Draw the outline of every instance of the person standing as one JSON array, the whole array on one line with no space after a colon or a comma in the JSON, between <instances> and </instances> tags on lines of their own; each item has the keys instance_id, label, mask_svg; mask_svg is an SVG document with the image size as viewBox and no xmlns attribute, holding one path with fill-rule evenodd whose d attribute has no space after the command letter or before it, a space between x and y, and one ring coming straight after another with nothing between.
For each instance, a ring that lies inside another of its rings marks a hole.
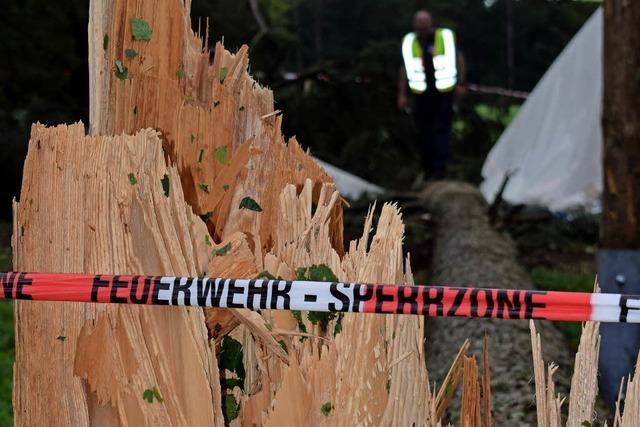
<instances>
[{"instance_id":1,"label":"person standing","mask_svg":"<svg viewBox=\"0 0 640 427\"><path fill-rule=\"evenodd\" d=\"M441 179L445 177L450 154L450 146L454 93L461 97L465 92L464 59L457 49L454 32L447 28L433 28L431 14L424 9L415 13L413 21L414 31L409 33L403 38L402 47L403 66L400 67L398 86L398 108L405 111L409 105L408 88L414 97L413 107L418 137L418 144L422 157L422 166L426 179Z\"/></svg>"}]
</instances>

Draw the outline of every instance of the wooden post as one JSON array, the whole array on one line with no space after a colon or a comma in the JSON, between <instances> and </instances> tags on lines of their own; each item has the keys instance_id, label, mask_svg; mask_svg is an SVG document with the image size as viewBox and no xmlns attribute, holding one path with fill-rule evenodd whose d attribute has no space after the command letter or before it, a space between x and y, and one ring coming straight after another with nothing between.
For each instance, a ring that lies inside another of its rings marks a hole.
<instances>
[{"instance_id":1,"label":"wooden post","mask_svg":"<svg viewBox=\"0 0 640 427\"><path fill-rule=\"evenodd\" d=\"M602 122L603 134L603 160L604 186L602 198L602 215L600 241L601 247L613 249L640 249L640 53L640 2L623 0L605 0L604 5L604 42L603 46L604 72L604 90Z\"/></svg>"},{"instance_id":2,"label":"wooden post","mask_svg":"<svg viewBox=\"0 0 640 427\"><path fill-rule=\"evenodd\" d=\"M640 172L640 3L636 1L618 0L604 0L603 76L603 100L602 121L603 143L603 178L602 211L600 234L600 249L598 253L598 278L603 292L620 292L631 294L640 292ZM631 373L640 347L640 329L637 325L603 324L601 328L602 343L600 352L599 371L600 389L605 400L613 407L617 399L620 379Z\"/></svg>"}]
</instances>

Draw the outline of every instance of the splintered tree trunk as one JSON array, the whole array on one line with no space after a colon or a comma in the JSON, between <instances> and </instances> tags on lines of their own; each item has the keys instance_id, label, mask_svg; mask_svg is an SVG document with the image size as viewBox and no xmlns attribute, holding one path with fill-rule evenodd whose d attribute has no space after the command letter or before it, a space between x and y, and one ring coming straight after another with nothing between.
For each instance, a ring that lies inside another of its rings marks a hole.
<instances>
[{"instance_id":1,"label":"splintered tree trunk","mask_svg":"<svg viewBox=\"0 0 640 427\"><path fill-rule=\"evenodd\" d=\"M209 343L202 311L130 306L110 307L92 304L17 301L15 305L16 361L14 372L14 413L16 425L114 425L128 423L132 425L215 424L222 421L219 393L217 389L218 368ZM205 244L206 227L186 204L179 184L171 185L166 197L161 184L163 177L176 184L179 179L177 170L165 164L157 132L145 129L132 136L86 137L83 124L48 128L36 123L32 129L24 172L20 203L14 203L13 263L15 271L36 271L123 274L202 274L211 255ZM145 389L160 390L164 405L150 404L142 399Z\"/></svg>"},{"instance_id":2,"label":"splintered tree trunk","mask_svg":"<svg viewBox=\"0 0 640 427\"><path fill-rule=\"evenodd\" d=\"M414 283L402 250L404 228L398 208L384 205L373 236L373 209L366 218L362 238L343 247L342 202L330 177L291 139L285 142L280 129L282 119L274 109L272 92L257 85L247 73L248 59L245 45L234 56L217 43L212 61L207 46L190 28L190 1L93 0L89 9L90 136L85 136L82 124L49 128L33 125L20 202L14 204L14 268L19 271L194 275L253 278L262 273L293 280L298 268L324 264L343 282ZM235 425L437 425L438 398L433 396L424 360L422 322L418 316L385 316L346 314L319 323L305 313L166 307L117 306L17 301L14 394L16 425L213 425L229 422ZM144 390L156 390L163 401L144 401ZM220 351L233 345L234 339L243 349L220 357ZM241 201L250 197L261 209L241 209Z\"/></svg>"},{"instance_id":3,"label":"splintered tree trunk","mask_svg":"<svg viewBox=\"0 0 640 427\"><path fill-rule=\"evenodd\" d=\"M612 249L640 249L640 2L621 0L605 0L604 5L604 90L602 123L603 129L603 157L604 187L602 199L601 247Z\"/></svg>"}]
</instances>

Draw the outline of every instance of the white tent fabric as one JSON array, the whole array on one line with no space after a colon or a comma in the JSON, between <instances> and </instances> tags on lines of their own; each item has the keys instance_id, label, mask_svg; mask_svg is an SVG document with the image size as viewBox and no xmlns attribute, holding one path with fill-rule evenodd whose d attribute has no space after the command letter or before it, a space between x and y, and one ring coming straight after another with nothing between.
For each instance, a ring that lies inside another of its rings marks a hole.
<instances>
[{"instance_id":1,"label":"white tent fabric","mask_svg":"<svg viewBox=\"0 0 640 427\"><path fill-rule=\"evenodd\" d=\"M571 41L547 71L528 98L513 121L504 132L488 155L482 170L483 181L481 191L489 202L493 201L507 173L513 172L502 197L509 202L541 205L557 211L580 207L598 211L602 182L601 150L602 142L600 121L602 96L602 44L603 18L601 8L595 12Z\"/></svg>"},{"instance_id":2,"label":"white tent fabric","mask_svg":"<svg viewBox=\"0 0 640 427\"><path fill-rule=\"evenodd\" d=\"M327 174L334 179L338 192L344 197L355 200L365 193L373 196L384 192L383 188L369 182L361 178L316 158L314 159L326 170Z\"/></svg>"}]
</instances>

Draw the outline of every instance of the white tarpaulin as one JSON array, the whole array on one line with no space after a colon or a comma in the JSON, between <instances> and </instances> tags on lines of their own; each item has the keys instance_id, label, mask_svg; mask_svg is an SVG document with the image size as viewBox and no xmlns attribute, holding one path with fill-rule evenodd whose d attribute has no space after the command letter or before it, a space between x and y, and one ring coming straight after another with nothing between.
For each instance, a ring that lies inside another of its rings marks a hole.
<instances>
[{"instance_id":1,"label":"white tarpaulin","mask_svg":"<svg viewBox=\"0 0 640 427\"><path fill-rule=\"evenodd\" d=\"M601 150L602 142L600 121L602 96L602 37L603 23L602 10L598 9L570 42L544 75L526 101L515 118L489 153L482 170L483 181L481 191L489 202L494 200L506 173L513 172L502 198L509 202L542 205L554 210L564 210L575 207L584 207L590 210L598 208L602 184Z\"/></svg>"},{"instance_id":2,"label":"white tarpaulin","mask_svg":"<svg viewBox=\"0 0 640 427\"><path fill-rule=\"evenodd\" d=\"M353 200L357 200L362 195L366 193L372 196L382 193L384 191L382 187L380 187L361 178L316 158L314 158L334 180L338 191L342 196Z\"/></svg>"}]
</instances>

